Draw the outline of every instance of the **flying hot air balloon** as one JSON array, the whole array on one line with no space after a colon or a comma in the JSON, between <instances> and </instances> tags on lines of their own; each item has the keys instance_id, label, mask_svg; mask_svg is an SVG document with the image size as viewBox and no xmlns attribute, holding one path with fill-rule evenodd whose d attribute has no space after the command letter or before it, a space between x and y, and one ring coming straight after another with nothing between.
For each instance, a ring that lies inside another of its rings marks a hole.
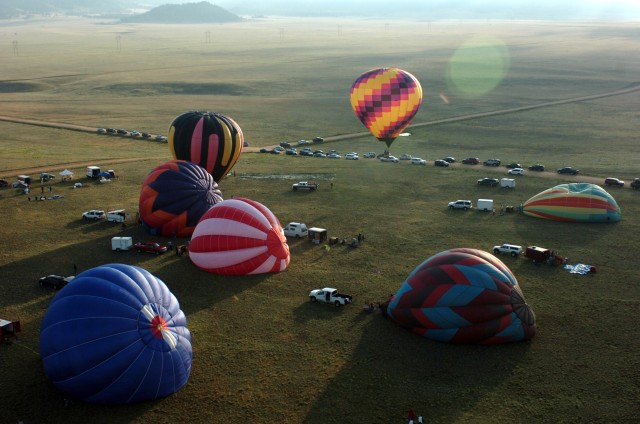
<instances>
[{"instance_id":1,"label":"flying hot air balloon","mask_svg":"<svg viewBox=\"0 0 640 424\"><path fill-rule=\"evenodd\" d=\"M351 87L350 96L351 105L356 115L365 126L377 139L386 143L388 149L398 135L406 128L417 113L422 102L422 89L420 83L412 74L397 68L381 68L368 71L359 76Z\"/></svg>"},{"instance_id":2,"label":"flying hot air balloon","mask_svg":"<svg viewBox=\"0 0 640 424\"><path fill-rule=\"evenodd\" d=\"M149 173L143 182L139 198L139 205L140 219L145 227L154 235L186 237L190 237L201 216L213 205L223 200L222 194L212 176L203 168L190 162L178 160L171 160L157 167Z\"/></svg>"},{"instance_id":3,"label":"flying hot air balloon","mask_svg":"<svg viewBox=\"0 0 640 424\"><path fill-rule=\"evenodd\" d=\"M189 256L193 263L201 269L215 274L234 275L258 274L283 271L288 267L290 259L289 249L280 222L268 208L258 202L244 198L232 198L217 204L207 211L195 228L189 247Z\"/></svg>"},{"instance_id":4,"label":"flying hot air balloon","mask_svg":"<svg viewBox=\"0 0 640 424\"><path fill-rule=\"evenodd\" d=\"M164 283L143 268L121 264L107 264L82 272L69 284L59 291L49 306L42 323L40 335L40 350L45 372L56 388L75 399L98 404L127 404L153 400L173 394L186 384L190 374L192 361L191 335L186 326L186 318L176 298Z\"/></svg>"},{"instance_id":5,"label":"flying hot air balloon","mask_svg":"<svg viewBox=\"0 0 640 424\"><path fill-rule=\"evenodd\" d=\"M216 182L220 182L223 177L232 169L239 157L243 147L244 140L242 131L238 124L232 119L219 113L200 111L189 111L178 116L172 122L167 136L169 148L174 159L186 160L199 165L208 171L213 177Z\"/></svg>"},{"instance_id":6,"label":"flying hot air balloon","mask_svg":"<svg viewBox=\"0 0 640 424\"><path fill-rule=\"evenodd\" d=\"M429 258L413 270L404 283L389 302L385 312L396 323L426 338L452 343L473 344L499 344L530 339L535 335L535 315L525 300L515 277L502 261L488 253L480 250L459 248L441 252Z\"/></svg>"}]
</instances>

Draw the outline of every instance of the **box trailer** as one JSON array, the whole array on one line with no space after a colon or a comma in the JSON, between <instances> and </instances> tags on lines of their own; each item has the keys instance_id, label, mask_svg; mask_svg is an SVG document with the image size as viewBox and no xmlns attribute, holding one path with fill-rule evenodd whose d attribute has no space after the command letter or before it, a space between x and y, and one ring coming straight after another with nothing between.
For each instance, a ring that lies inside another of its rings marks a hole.
<instances>
[{"instance_id":1,"label":"box trailer","mask_svg":"<svg viewBox=\"0 0 640 424\"><path fill-rule=\"evenodd\" d=\"M101 171L100 167L96 166L87 166L86 171L86 173L87 177L92 178L98 178Z\"/></svg>"},{"instance_id":2,"label":"box trailer","mask_svg":"<svg viewBox=\"0 0 640 424\"><path fill-rule=\"evenodd\" d=\"M121 223L126 221L126 216L124 208L119 210L112 210L107 212L107 221Z\"/></svg>"},{"instance_id":3,"label":"box trailer","mask_svg":"<svg viewBox=\"0 0 640 424\"><path fill-rule=\"evenodd\" d=\"M327 230L322 228L314 227L310 228L308 228L308 238L315 244L319 244L327 240Z\"/></svg>"},{"instance_id":4,"label":"box trailer","mask_svg":"<svg viewBox=\"0 0 640 424\"><path fill-rule=\"evenodd\" d=\"M132 237L113 237L111 241L112 246L112 250L117 251L129 250L131 249L133 245L132 241Z\"/></svg>"},{"instance_id":5,"label":"box trailer","mask_svg":"<svg viewBox=\"0 0 640 424\"><path fill-rule=\"evenodd\" d=\"M477 210L486 211L493 211L494 207L492 199L478 199L477 202L477 207L476 205Z\"/></svg>"},{"instance_id":6,"label":"box trailer","mask_svg":"<svg viewBox=\"0 0 640 424\"><path fill-rule=\"evenodd\" d=\"M500 181L500 187L513 188L515 188L516 183L515 179L507 178L502 178Z\"/></svg>"}]
</instances>

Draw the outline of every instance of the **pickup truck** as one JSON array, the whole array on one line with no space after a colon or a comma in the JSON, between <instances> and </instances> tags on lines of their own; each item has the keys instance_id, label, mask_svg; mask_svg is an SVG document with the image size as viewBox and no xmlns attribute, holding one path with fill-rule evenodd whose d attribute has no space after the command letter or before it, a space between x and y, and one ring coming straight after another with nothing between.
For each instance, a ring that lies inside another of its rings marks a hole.
<instances>
[{"instance_id":1,"label":"pickup truck","mask_svg":"<svg viewBox=\"0 0 640 424\"><path fill-rule=\"evenodd\" d=\"M317 289L313 290L309 293L310 301L313 303L319 301L327 303L333 303L336 307L340 307L346 304L352 303L353 295L342 294L337 291L337 289L331 288L325 288L321 289Z\"/></svg>"},{"instance_id":2,"label":"pickup truck","mask_svg":"<svg viewBox=\"0 0 640 424\"><path fill-rule=\"evenodd\" d=\"M312 191L316 190L319 186L319 184L315 182L309 182L304 181L296 183L295 182L292 186L292 191L303 190L307 190Z\"/></svg>"},{"instance_id":3,"label":"pickup truck","mask_svg":"<svg viewBox=\"0 0 640 424\"><path fill-rule=\"evenodd\" d=\"M509 254L514 257L518 256L519 255L523 252L522 246L510 244L503 244L499 246L494 246L493 249L494 254L498 255L499 253Z\"/></svg>"}]
</instances>

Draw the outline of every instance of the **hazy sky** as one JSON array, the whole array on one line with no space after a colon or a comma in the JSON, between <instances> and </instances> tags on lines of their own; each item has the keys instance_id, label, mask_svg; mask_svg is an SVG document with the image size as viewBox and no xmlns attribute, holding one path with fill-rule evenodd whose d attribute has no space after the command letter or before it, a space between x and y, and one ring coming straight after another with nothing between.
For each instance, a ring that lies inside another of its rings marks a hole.
<instances>
[{"instance_id":1,"label":"hazy sky","mask_svg":"<svg viewBox=\"0 0 640 424\"><path fill-rule=\"evenodd\" d=\"M212 3L239 14L296 15L306 15L310 16L332 14L372 16L414 17L440 19L592 19L640 20L640 0L207 0ZM172 3L194 3L202 0L138 0L142 3L153 5Z\"/></svg>"}]
</instances>

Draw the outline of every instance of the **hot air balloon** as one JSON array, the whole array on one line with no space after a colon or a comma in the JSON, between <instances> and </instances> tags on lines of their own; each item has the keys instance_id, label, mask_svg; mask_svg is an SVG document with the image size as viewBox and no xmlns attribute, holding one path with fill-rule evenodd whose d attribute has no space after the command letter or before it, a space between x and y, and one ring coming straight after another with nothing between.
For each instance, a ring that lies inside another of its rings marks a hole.
<instances>
[{"instance_id":1,"label":"hot air balloon","mask_svg":"<svg viewBox=\"0 0 640 424\"><path fill-rule=\"evenodd\" d=\"M173 160L165 163L157 167L149 173L143 182L139 198L139 206L140 218L144 226L154 235L187 237L191 236L196 225L204 213L213 205L223 200L222 194L212 176L203 168L190 162Z\"/></svg>"},{"instance_id":2,"label":"hot air balloon","mask_svg":"<svg viewBox=\"0 0 640 424\"><path fill-rule=\"evenodd\" d=\"M350 96L351 105L356 115L360 120L378 140L385 142L388 149L398 135L405 129L417 113L422 101L422 89L420 83L412 74L397 68L381 68L368 71L359 76L351 87Z\"/></svg>"},{"instance_id":3,"label":"hot air balloon","mask_svg":"<svg viewBox=\"0 0 640 424\"><path fill-rule=\"evenodd\" d=\"M152 400L173 394L186 384L190 374L192 359L191 335L186 326L186 318L176 298L162 281L140 267L120 264L107 264L83 272L56 294L45 315L40 332L40 351L46 375L58 389L75 399L98 404L126 404Z\"/></svg>"},{"instance_id":4,"label":"hot air balloon","mask_svg":"<svg viewBox=\"0 0 640 424\"><path fill-rule=\"evenodd\" d=\"M621 218L621 212L620 208L612 196L600 186L588 183L571 183L558 185L548 189L532 197L524 203L523 210L526 215L552 220L570 222L618 222Z\"/></svg>"},{"instance_id":5,"label":"hot air balloon","mask_svg":"<svg viewBox=\"0 0 640 424\"><path fill-rule=\"evenodd\" d=\"M498 344L529 339L535 335L535 315L526 302L515 277L503 262L487 252L474 249L457 248L441 252L429 258L413 270L404 283L389 303L385 312L392 320L418 334L430 339L452 343L477 344Z\"/></svg>"},{"instance_id":6,"label":"hot air balloon","mask_svg":"<svg viewBox=\"0 0 640 424\"><path fill-rule=\"evenodd\" d=\"M258 202L244 198L232 198L217 204L207 211L195 228L189 247L189 256L193 263L201 269L215 274L236 275L257 274L284 271L288 266L290 259L289 249L280 222L268 208Z\"/></svg>"},{"instance_id":7,"label":"hot air balloon","mask_svg":"<svg viewBox=\"0 0 640 424\"><path fill-rule=\"evenodd\" d=\"M233 167L240 155L244 142L242 130L236 122L230 118L218 113L198 111L191 111L182 114L175 118L170 127L167 138L170 151L174 159L186 160L199 165L207 170L213 177L216 182L220 181Z\"/></svg>"}]
</instances>

